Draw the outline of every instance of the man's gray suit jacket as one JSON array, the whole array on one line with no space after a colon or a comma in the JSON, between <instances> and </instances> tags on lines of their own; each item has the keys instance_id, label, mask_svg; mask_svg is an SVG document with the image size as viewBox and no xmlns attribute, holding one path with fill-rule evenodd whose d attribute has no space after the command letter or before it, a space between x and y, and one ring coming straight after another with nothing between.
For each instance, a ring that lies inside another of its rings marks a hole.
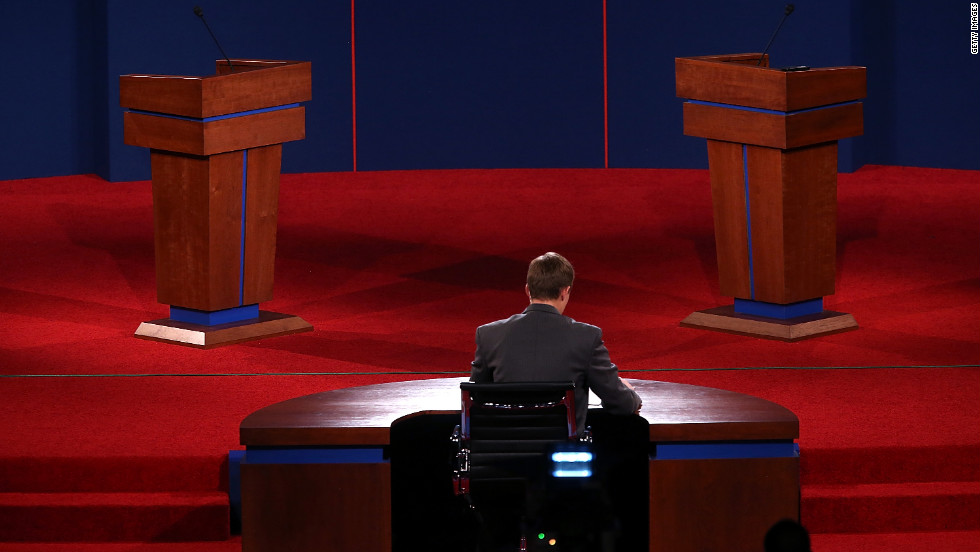
<instances>
[{"instance_id":1,"label":"man's gray suit jacket","mask_svg":"<svg viewBox=\"0 0 980 552\"><path fill-rule=\"evenodd\" d=\"M532 303L520 314L481 326L476 330L476 351L472 366L470 380L478 383L499 382L572 381L575 385L576 419L578 432L584 431L588 404L588 389L592 390L601 400L603 408L615 414L631 414L639 408L641 401L638 395L620 381L617 368L612 362L602 339L602 330L595 326L579 322L562 315L552 305Z\"/></svg>"}]
</instances>

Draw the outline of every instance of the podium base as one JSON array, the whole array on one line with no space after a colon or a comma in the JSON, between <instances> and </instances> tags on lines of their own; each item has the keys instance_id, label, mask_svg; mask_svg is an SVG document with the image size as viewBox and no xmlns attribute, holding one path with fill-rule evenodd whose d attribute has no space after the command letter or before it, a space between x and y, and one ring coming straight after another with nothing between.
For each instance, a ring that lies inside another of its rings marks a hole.
<instances>
[{"instance_id":1,"label":"podium base","mask_svg":"<svg viewBox=\"0 0 980 552\"><path fill-rule=\"evenodd\" d=\"M134 336L141 339L157 341L198 348L207 349L249 341L309 331L313 329L312 325L297 316L260 310L258 318L237 322L209 326L177 321L168 318L141 323Z\"/></svg>"},{"instance_id":2,"label":"podium base","mask_svg":"<svg viewBox=\"0 0 980 552\"><path fill-rule=\"evenodd\" d=\"M786 319L769 318L738 313L734 311L734 306L725 306L694 312L682 321L679 326L710 330L767 339L791 342L858 329L858 325L851 314L829 311Z\"/></svg>"}]
</instances>

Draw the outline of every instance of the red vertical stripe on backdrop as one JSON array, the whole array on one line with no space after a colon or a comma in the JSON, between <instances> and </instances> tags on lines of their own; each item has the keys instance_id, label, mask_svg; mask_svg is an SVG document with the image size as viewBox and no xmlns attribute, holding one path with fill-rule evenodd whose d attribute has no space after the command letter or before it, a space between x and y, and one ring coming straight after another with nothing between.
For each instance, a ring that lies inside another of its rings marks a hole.
<instances>
[{"instance_id":1,"label":"red vertical stripe on backdrop","mask_svg":"<svg viewBox=\"0 0 980 552\"><path fill-rule=\"evenodd\" d=\"M603 12L603 78L604 100L604 167L609 169L609 124L608 101L608 66L607 61L608 57L607 44L607 0L603 0L602 8Z\"/></svg>"},{"instance_id":2,"label":"red vertical stripe on backdrop","mask_svg":"<svg viewBox=\"0 0 980 552\"><path fill-rule=\"evenodd\" d=\"M351 0L351 39L350 43L351 49L351 65L352 87L352 145L353 171L357 173L357 143L356 88L356 66L355 43L355 0Z\"/></svg>"}]
</instances>

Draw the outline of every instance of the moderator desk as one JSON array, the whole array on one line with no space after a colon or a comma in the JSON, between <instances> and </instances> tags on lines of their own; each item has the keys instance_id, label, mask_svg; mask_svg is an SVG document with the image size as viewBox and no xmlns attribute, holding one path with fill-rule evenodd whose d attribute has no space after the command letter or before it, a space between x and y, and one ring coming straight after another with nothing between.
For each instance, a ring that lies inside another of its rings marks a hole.
<instances>
[{"instance_id":1,"label":"moderator desk","mask_svg":"<svg viewBox=\"0 0 980 552\"><path fill-rule=\"evenodd\" d=\"M240 441L247 448L241 467L243 552L322 550L390 552L392 545L391 469L388 456L392 423L428 414L459 414L459 384L465 378L444 378L380 384L334 390L291 399L261 409L246 417L240 427ZM760 552L765 531L781 518L799 519L800 498L798 438L799 419L785 407L759 398L718 389L655 381L629 380L643 399L642 418L649 423L649 550L675 552L713 550Z\"/></svg>"}]
</instances>

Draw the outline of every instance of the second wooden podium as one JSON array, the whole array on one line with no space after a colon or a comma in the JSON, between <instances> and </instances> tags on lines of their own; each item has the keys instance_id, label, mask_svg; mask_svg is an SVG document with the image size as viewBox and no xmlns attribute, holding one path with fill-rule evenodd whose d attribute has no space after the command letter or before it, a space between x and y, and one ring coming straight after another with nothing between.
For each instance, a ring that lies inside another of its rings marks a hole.
<instances>
[{"instance_id":1,"label":"second wooden podium","mask_svg":"<svg viewBox=\"0 0 980 552\"><path fill-rule=\"evenodd\" d=\"M170 305L170 318L141 323L136 337L204 348L311 330L312 326L299 317L259 310L259 303L272 299L282 143L305 138L305 109L299 103L312 99L310 62L223 60L217 62L217 75L202 77L150 75L127 75L120 77L120 104L129 110L124 114L125 143L150 148L153 192L157 293L159 302Z\"/></svg>"},{"instance_id":2,"label":"second wooden podium","mask_svg":"<svg viewBox=\"0 0 980 552\"><path fill-rule=\"evenodd\" d=\"M684 104L684 134L707 138L716 243L721 293L735 298L734 305L693 312L681 325L788 341L794 341L858 328L851 314L823 310L823 297L835 293L837 185L837 140L863 134L861 98L866 94L866 70L863 66L789 70L771 69L766 56L753 53L675 59L677 96L688 99Z\"/></svg>"}]
</instances>

